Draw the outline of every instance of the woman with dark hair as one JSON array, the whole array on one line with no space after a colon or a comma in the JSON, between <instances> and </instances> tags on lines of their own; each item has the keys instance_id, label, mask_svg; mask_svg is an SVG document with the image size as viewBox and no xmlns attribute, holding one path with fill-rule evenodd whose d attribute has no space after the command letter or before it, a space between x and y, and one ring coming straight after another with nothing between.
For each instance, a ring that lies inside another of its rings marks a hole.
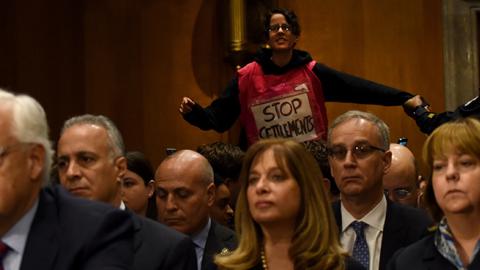
<instances>
[{"instance_id":1,"label":"woman with dark hair","mask_svg":"<svg viewBox=\"0 0 480 270\"><path fill-rule=\"evenodd\" d=\"M326 139L327 119L325 101L350 102L355 103L384 105L388 106L397 105L409 106L408 100L414 95L337 71L315 61L307 52L295 49L301 31L297 17L293 11L282 9L274 9L265 15L264 24L265 38L268 46L260 50L253 62L238 70L237 74L227 87L223 95L214 101L207 108L203 108L191 99L183 96L179 109L185 120L203 130L213 129L219 132L223 132L229 129L239 116L242 125L246 133L249 145L262 138L275 137L286 137L301 141L315 140L321 138Z\"/></svg>"},{"instance_id":2,"label":"woman with dark hair","mask_svg":"<svg viewBox=\"0 0 480 270\"><path fill-rule=\"evenodd\" d=\"M233 252L225 252L217 256L214 260L220 269L294 269L298 270L363 269L361 265L350 259L340 246L338 238L338 231L327 194L322 183L322 174L312 155L308 153L302 145L291 140L276 139L260 140L249 148L246 154L240 178L242 184L235 214L235 224L239 245Z\"/></svg>"},{"instance_id":3,"label":"woman with dark hair","mask_svg":"<svg viewBox=\"0 0 480 270\"><path fill-rule=\"evenodd\" d=\"M127 152L126 156L127 164L127 171L122 181L122 199L126 206L138 215L144 216L156 220L157 215L154 191L154 173L151 164L141 152L134 151L130 152Z\"/></svg>"},{"instance_id":4,"label":"woman with dark hair","mask_svg":"<svg viewBox=\"0 0 480 270\"><path fill-rule=\"evenodd\" d=\"M480 132L480 121L473 118L467 118L447 123L435 129L425 142L423 149L423 157L431 176L427 184L424 196L428 209L438 224L437 229L430 235L397 253L390 263L389 269L405 269L409 270L424 269L448 270L465 269L480 269Z\"/></svg>"}]
</instances>

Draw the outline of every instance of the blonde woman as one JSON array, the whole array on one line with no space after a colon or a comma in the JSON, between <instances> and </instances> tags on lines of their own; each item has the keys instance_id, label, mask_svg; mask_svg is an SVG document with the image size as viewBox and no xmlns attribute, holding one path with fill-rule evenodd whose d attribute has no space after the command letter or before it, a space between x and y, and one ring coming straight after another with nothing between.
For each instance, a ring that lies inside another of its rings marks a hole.
<instances>
[{"instance_id":1,"label":"blonde woman","mask_svg":"<svg viewBox=\"0 0 480 270\"><path fill-rule=\"evenodd\" d=\"M235 217L235 224L239 241L239 245L237 249L230 253L218 255L215 261L220 269L294 269L299 270L312 269L364 269L359 264L348 258L339 245L337 229L332 212L329 200L323 185L321 172L313 157L297 142L279 139L271 139L258 142L250 147L246 154L240 178L242 186L237 203L237 209Z\"/></svg>"},{"instance_id":2,"label":"blonde woman","mask_svg":"<svg viewBox=\"0 0 480 270\"><path fill-rule=\"evenodd\" d=\"M476 119L468 118L453 122L449 122L437 128L427 139L423 148L424 159L431 175L426 187L425 198L428 208L438 223L438 228L430 235L397 253L390 263L389 269L405 269L409 270L424 269L448 270L465 269L480 269L480 153L480 122Z\"/></svg>"}]
</instances>

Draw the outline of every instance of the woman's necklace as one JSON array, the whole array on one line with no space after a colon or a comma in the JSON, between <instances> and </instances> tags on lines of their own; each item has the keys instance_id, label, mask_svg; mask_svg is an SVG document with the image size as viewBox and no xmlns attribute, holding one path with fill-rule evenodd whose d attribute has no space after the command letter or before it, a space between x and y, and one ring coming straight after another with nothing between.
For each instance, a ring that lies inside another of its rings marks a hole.
<instances>
[{"instance_id":1,"label":"woman's necklace","mask_svg":"<svg viewBox=\"0 0 480 270\"><path fill-rule=\"evenodd\" d=\"M265 253L263 246L260 251L262 266L264 270L268 270L268 266Z\"/></svg>"}]
</instances>

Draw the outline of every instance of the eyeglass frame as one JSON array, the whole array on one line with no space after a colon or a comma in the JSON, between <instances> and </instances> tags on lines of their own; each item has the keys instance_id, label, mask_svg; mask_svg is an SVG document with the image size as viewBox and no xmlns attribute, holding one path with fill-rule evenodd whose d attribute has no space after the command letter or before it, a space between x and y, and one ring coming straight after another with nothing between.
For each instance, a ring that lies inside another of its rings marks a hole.
<instances>
[{"instance_id":1,"label":"eyeglass frame","mask_svg":"<svg viewBox=\"0 0 480 270\"><path fill-rule=\"evenodd\" d=\"M289 24L283 23L285 24L277 24L269 25L268 29L268 32L272 32L277 33L280 29L281 28L283 32L290 32L291 30L291 26Z\"/></svg>"},{"instance_id":2,"label":"eyeglass frame","mask_svg":"<svg viewBox=\"0 0 480 270\"><path fill-rule=\"evenodd\" d=\"M366 158L371 155L374 151L379 151L384 153L388 150L378 147L374 146L368 143L358 143L348 150L347 147L346 147L338 145L336 146L331 146L327 147L327 152L329 157L336 160L344 160L346 157L348 152L351 151L353 156L357 159L362 159ZM343 152L341 157L338 156L339 152L334 152L334 147L341 147ZM360 150L361 147L366 147L366 151L362 153Z\"/></svg>"},{"instance_id":3,"label":"eyeglass frame","mask_svg":"<svg viewBox=\"0 0 480 270\"><path fill-rule=\"evenodd\" d=\"M412 193L413 189L412 188L404 187L401 187L393 189L393 193L392 191L393 196L399 200L403 200L408 198ZM388 190L384 189L384 194L388 197L390 193ZM397 192L404 191L407 193L404 195L399 196Z\"/></svg>"}]
</instances>

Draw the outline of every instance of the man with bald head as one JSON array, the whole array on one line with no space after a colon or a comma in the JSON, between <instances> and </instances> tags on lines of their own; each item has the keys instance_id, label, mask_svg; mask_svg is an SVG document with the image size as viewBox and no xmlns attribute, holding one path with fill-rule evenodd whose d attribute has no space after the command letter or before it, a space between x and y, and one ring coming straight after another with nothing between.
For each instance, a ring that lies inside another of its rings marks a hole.
<instances>
[{"instance_id":1,"label":"man with bald head","mask_svg":"<svg viewBox=\"0 0 480 270\"><path fill-rule=\"evenodd\" d=\"M418 206L417 205L418 192L417 183L418 176L415 158L412 152L405 146L398 144L390 144L390 150L392 153L392 159L390 168L387 171L383 178L383 184L385 192L390 200L395 202L414 207Z\"/></svg>"},{"instance_id":2,"label":"man with bald head","mask_svg":"<svg viewBox=\"0 0 480 270\"><path fill-rule=\"evenodd\" d=\"M73 195L95 201L100 201L129 212L121 198L120 182L126 171L127 167L124 155L125 149L121 133L110 119L104 116L87 114L71 118L64 123L57 146L57 164L60 183ZM195 269L196 265L194 249L192 242L188 237L157 222L132 214L131 219L133 220L134 236L133 250L134 254L133 270L190 270Z\"/></svg>"},{"instance_id":3,"label":"man with bald head","mask_svg":"<svg viewBox=\"0 0 480 270\"><path fill-rule=\"evenodd\" d=\"M156 201L157 205L159 220L163 223L177 230L190 236L194 243L197 256L197 262L198 270L217 269L213 261L213 256L226 248L230 250L234 249L236 245L236 240L234 232L228 228L214 222L209 216L209 212L215 200L215 188L213 180L213 170L206 158L196 152L189 150L181 150L167 157L159 166L156 171L155 178L155 184L157 195Z\"/></svg>"}]
</instances>

